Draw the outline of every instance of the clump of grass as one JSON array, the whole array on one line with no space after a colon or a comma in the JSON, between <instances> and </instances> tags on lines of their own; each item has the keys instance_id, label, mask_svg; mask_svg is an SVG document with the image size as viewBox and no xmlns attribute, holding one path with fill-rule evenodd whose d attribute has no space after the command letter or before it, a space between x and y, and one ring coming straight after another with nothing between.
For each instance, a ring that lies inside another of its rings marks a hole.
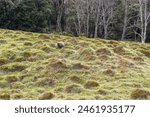
<instances>
[{"instance_id":1,"label":"clump of grass","mask_svg":"<svg viewBox=\"0 0 150 117\"><path fill-rule=\"evenodd\" d=\"M27 58L31 57L33 53L30 51L24 51L23 53L23 57L26 58Z\"/></svg>"},{"instance_id":2,"label":"clump of grass","mask_svg":"<svg viewBox=\"0 0 150 117\"><path fill-rule=\"evenodd\" d=\"M30 39L23 37L21 37L16 40L18 41L26 41Z\"/></svg>"},{"instance_id":3,"label":"clump of grass","mask_svg":"<svg viewBox=\"0 0 150 117\"><path fill-rule=\"evenodd\" d=\"M0 66L6 64L8 61L6 58L0 58Z\"/></svg>"},{"instance_id":4,"label":"clump of grass","mask_svg":"<svg viewBox=\"0 0 150 117\"><path fill-rule=\"evenodd\" d=\"M55 91L58 92L63 92L64 91L64 87L60 86L59 86L55 88Z\"/></svg>"},{"instance_id":5,"label":"clump of grass","mask_svg":"<svg viewBox=\"0 0 150 117\"><path fill-rule=\"evenodd\" d=\"M150 87L150 79L146 80L143 82L143 84L144 86L149 87Z\"/></svg>"},{"instance_id":6,"label":"clump of grass","mask_svg":"<svg viewBox=\"0 0 150 117\"><path fill-rule=\"evenodd\" d=\"M146 99L149 95L150 97L150 92L146 90L142 89L138 89L134 90L131 94L131 98L134 99Z\"/></svg>"},{"instance_id":7,"label":"clump of grass","mask_svg":"<svg viewBox=\"0 0 150 117\"><path fill-rule=\"evenodd\" d=\"M39 96L38 99L41 100L48 100L54 98L56 96L51 92L45 92Z\"/></svg>"},{"instance_id":8,"label":"clump of grass","mask_svg":"<svg viewBox=\"0 0 150 117\"><path fill-rule=\"evenodd\" d=\"M43 51L48 53L51 52L52 49L48 46L46 46L48 45L44 46L40 49L43 50Z\"/></svg>"},{"instance_id":9,"label":"clump of grass","mask_svg":"<svg viewBox=\"0 0 150 117\"><path fill-rule=\"evenodd\" d=\"M33 36L33 33L29 32L25 32L25 35Z\"/></svg>"},{"instance_id":10,"label":"clump of grass","mask_svg":"<svg viewBox=\"0 0 150 117\"><path fill-rule=\"evenodd\" d=\"M65 92L68 93L81 93L83 91L83 87L80 85L76 84L72 84L65 87Z\"/></svg>"},{"instance_id":11,"label":"clump of grass","mask_svg":"<svg viewBox=\"0 0 150 117\"><path fill-rule=\"evenodd\" d=\"M11 45L9 46L15 47L17 45L15 43L11 43Z\"/></svg>"},{"instance_id":12,"label":"clump of grass","mask_svg":"<svg viewBox=\"0 0 150 117\"><path fill-rule=\"evenodd\" d=\"M100 89L96 92L99 94L103 95L107 95L108 93L108 91L103 89Z\"/></svg>"},{"instance_id":13,"label":"clump of grass","mask_svg":"<svg viewBox=\"0 0 150 117\"><path fill-rule=\"evenodd\" d=\"M148 49L149 50L143 49L142 48L141 53L143 53L145 56L150 57L150 50Z\"/></svg>"},{"instance_id":14,"label":"clump of grass","mask_svg":"<svg viewBox=\"0 0 150 117\"><path fill-rule=\"evenodd\" d=\"M41 34L41 36L40 34L38 38L41 39L50 39L50 37L49 36L45 34Z\"/></svg>"},{"instance_id":15,"label":"clump of grass","mask_svg":"<svg viewBox=\"0 0 150 117\"><path fill-rule=\"evenodd\" d=\"M134 63L131 61L127 59L123 58L122 57L119 61L120 68L121 67L134 67Z\"/></svg>"},{"instance_id":16,"label":"clump of grass","mask_svg":"<svg viewBox=\"0 0 150 117\"><path fill-rule=\"evenodd\" d=\"M9 87L9 83L5 80L0 80L0 88L5 88Z\"/></svg>"},{"instance_id":17,"label":"clump of grass","mask_svg":"<svg viewBox=\"0 0 150 117\"><path fill-rule=\"evenodd\" d=\"M31 46L34 45L30 42L24 42L24 46Z\"/></svg>"},{"instance_id":18,"label":"clump of grass","mask_svg":"<svg viewBox=\"0 0 150 117\"><path fill-rule=\"evenodd\" d=\"M134 57L133 56L133 60L141 62L145 61L144 60L142 57L138 56Z\"/></svg>"},{"instance_id":19,"label":"clump of grass","mask_svg":"<svg viewBox=\"0 0 150 117\"><path fill-rule=\"evenodd\" d=\"M22 56L18 56L13 60L16 62L20 62L25 61L25 58Z\"/></svg>"},{"instance_id":20,"label":"clump of grass","mask_svg":"<svg viewBox=\"0 0 150 117\"><path fill-rule=\"evenodd\" d=\"M5 50L4 50L2 54L4 58L7 58L9 60L13 60L14 59L16 55L16 51L12 49L7 49Z\"/></svg>"},{"instance_id":21,"label":"clump of grass","mask_svg":"<svg viewBox=\"0 0 150 117\"><path fill-rule=\"evenodd\" d=\"M11 83L11 87L14 89L23 89L25 86L23 83L19 82L16 81L16 82Z\"/></svg>"},{"instance_id":22,"label":"clump of grass","mask_svg":"<svg viewBox=\"0 0 150 117\"><path fill-rule=\"evenodd\" d=\"M39 86L53 86L55 84L55 80L51 78L45 77L47 78L41 78L36 81L36 85Z\"/></svg>"},{"instance_id":23,"label":"clump of grass","mask_svg":"<svg viewBox=\"0 0 150 117\"><path fill-rule=\"evenodd\" d=\"M111 56L112 55L111 51L107 48L101 48L97 50L96 49L96 54L99 56L103 55L107 55Z\"/></svg>"},{"instance_id":24,"label":"clump of grass","mask_svg":"<svg viewBox=\"0 0 150 117\"><path fill-rule=\"evenodd\" d=\"M49 61L48 68L53 68L58 69L63 68L61 69L65 68L63 69L68 68L67 64L65 62L65 61L57 59L52 59Z\"/></svg>"},{"instance_id":25,"label":"clump of grass","mask_svg":"<svg viewBox=\"0 0 150 117\"><path fill-rule=\"evenodd\" d=\"M7 44L7 41L2 39L0 39L0 44Z\"/></svg>"},{"instance_id":26,"label":"clump of grass","mask_svg":"<svg viewBox=\"0 0 150 117\"><path fill-rule=\"evenodd\" d=\"M108 70L103 71L104 74L110 76L114 76L116 74L114 70L110 69L106 69Z\"/></svg>"},{"instance_id":27,"label":"clump of grass","mask_svg":"<svg viewBox=\"0 0 150 117\"><path fill-rule=\"evenodd\" d=\"M11 76L7 76L5 79L8 83L17 82L18 81L18 77L14 75L9 75Z\"/></svg>"},{"instance_id":28,"label":"clump of grass","mask_svg":"<svg viewBox=\"0 0 150 117\"><path fill-rule=\"evenodd\" d=\"M89 69L89 67L81 63L76 63L74 64L73 64L72 68L75 69Z\"/></svg>"},{"instance_id":29,"label":"clump of grass","mask_svg":"<svg viewBox=\"0 0 150 117\"><path fill-rule=\"evenodd\" d=\"M118 54L124 55L126 51L125 50L123 46L120 45L114 48L113 49L114 52Z\"/></svg>"},{"instance_id":30,"label":"clump of grass","mask_svg":"<svg viewBox=\"0 0 150 117\"><path fill-rule=\"evenodd\" d=\"M81 84L85 81L83 79L75 75L68 78L70 79L70 80L76 83L79 83Z\"/></svg>"},{"instance_id":31,"label":"clump of grass","mask_svg":"<svg viewBox=\"0 0 150 117\"><path fill-rule=\"evenodd\" d=\"M96 54L94 49L90 48L81 48L79 51L79 55L81 59L89 61L90 60L95 60L96 58Z\"/></svg>"},{"instance_id":32,"label":"clump of grass","mask_svg":"<svg viewBox=\"0 0 150 117\"><path fill-rule=\"evenodd\" d=\"M19 93L15 93L10 96L14 99L19 99L23 98L23 95Z\"/></svg>"},{"instance_id":33,"label":"clump of grass","mask_svg":"<svg viewBox=\"0 0 150 117\"><path fill-rule=\"evenodd\" d=\"M7 72L13 72L22 71L26 69L28 67L24 64L20 63L11 63L9 64L4 65L0 68L4 71Z\"/></svg>"},{"instance_id":34,"label":"clump of grass","mask_svg":"<svg viewBox=\"0 0 150 117\"><path fill-rule=\"evenodd\" d=\"M97 57L101 60L104 60L105 61L110 59L109 55L100 55Z\"/></svg>"},{"instance_id":35,"label":"clump of grass","mask_svg":"<svg viewBox=\"0 0 150 117\"><path fill-rule=\"evenodd\" d=\"M73 45L77 45L78 44L78 40L75 38L71 38L73 39L69 39L67 42L72 44Z\"/></svg>"},{"instance_id":36,"label":"clump of grass","mask_svg":"<svg viewBox=\"0 0 150 117\"><path fill-rule=\"evenodd\" d=\"M6 100L10 100L10 95L9 91L2 91L4 90L0 91L0 99Z\"/></svg>"},{"instance_id":37,"label":"clump of grass","mask_svg":"<svg viewBox=\"0 0 150 117\"><path fill-rule=\"evenodd\" d=\"M93 80L90 80L86 82L84 86L85 88L89 89L94 88L99 86L99 83L97 81Z\"/></svg>"}]
</instances>

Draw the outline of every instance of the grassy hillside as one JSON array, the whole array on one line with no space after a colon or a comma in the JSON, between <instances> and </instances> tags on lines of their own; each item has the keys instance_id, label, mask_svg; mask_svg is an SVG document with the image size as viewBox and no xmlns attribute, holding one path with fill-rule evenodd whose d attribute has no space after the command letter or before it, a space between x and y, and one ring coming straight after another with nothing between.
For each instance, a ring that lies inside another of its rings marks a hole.
<instances>
[{"instance_id":1,"label":"grassy hillside","mask_svg":"<svg viewBox=\"0 0 150 117\"><path fill-rule=\"evenodd\" d=\"M100 39L88 39L84 37L72 37L55 34L42 34L18 31L4 30L0 28L0 99L82 99L142 99L150 99L150 44L145 44L130 42L126 42L108 41ZM65 42L65 47L61 49L57 48L55 44L59 42Z\"/></svg>"}]
</instances>

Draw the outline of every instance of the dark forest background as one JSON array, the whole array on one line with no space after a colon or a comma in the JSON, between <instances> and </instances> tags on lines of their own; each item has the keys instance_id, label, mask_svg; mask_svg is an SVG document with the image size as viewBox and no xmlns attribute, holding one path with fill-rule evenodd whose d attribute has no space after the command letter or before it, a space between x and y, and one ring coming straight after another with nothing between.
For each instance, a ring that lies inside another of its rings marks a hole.
<instances>
[{"instance_id":1,"label":"dark forest background","mask_svg":"<svg viewBox=\"0 0 150 117\"><path fill-rule=\"evenodd\" d=\"M119 40L127 41L139 41L143 43L150 42L150 0L0 0L0 28L9 29L14 29L35 32L42 32L46 33L57 32L70 35L79 36L85 36L91 38L99 38Z\"/></svg>"}]
</instances>

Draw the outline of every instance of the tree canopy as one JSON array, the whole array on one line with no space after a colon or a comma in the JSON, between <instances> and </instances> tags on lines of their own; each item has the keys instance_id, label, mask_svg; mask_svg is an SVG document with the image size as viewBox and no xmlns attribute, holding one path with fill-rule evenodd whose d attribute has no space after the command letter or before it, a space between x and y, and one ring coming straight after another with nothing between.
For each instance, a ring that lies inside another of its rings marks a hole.
<instances>
[{"instance_id":1,"label":"tree canopy","mask_svg":"<svg viewBox=\"0 0 150 117\"><path fill-rule=\"evenodd\" d=\"M95 38L99 37L100 38L120 40L126 40L139 41L144 43L146 42L150 42L149 35L150 37L150 0L0 0L0 28L16 29L35 32L44 32L48 33L53 32L63 32L77 36L81 36L82 35L86 36L90 38Z\"/></svg>"}]
</instances>

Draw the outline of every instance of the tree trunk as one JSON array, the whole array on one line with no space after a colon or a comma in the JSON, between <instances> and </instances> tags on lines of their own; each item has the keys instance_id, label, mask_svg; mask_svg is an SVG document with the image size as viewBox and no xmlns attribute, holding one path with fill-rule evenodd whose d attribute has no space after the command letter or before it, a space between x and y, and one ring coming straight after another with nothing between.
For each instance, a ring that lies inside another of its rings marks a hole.
<instances>
[{"instance_id":1,"label":"tree trunk","mask_svg":"<svg viewBox=\"0 0 150 117\"><path fill-rule=\"evenodd\" d=\"M85 0L87 1L86 10L87 14L86 25L86 35L88 38L89 34L89 23L90 15L89 6L90 8L89 0Z\"/></svg>"},{"instance_id":2,"label":"tree trunk","mask_svg":"<svg viewBox=\"0 0 150 117\"><path fill-rule=\"evenodd\" d=\"M127 24L127 19L128 11L127 0L124 0L124 4L125 8L124 10L125 10L124 14L125 12L124 17L124 22L122 35L121 40L124 40L126 32Z\"/></svg>"},{"instance_id":3,"label":"tree trunk","mask_svg":"<svg viewBox=\"0 0 150 117\"><path fill-rule=\"evenodd\" d=\"M96 16L95 25L94 38L97 38L98 34L97 35L98 31L98 28L99 24L98 26L100 14L100 0L98 0L98 4Z\"/></svg>"}]
</instances>

